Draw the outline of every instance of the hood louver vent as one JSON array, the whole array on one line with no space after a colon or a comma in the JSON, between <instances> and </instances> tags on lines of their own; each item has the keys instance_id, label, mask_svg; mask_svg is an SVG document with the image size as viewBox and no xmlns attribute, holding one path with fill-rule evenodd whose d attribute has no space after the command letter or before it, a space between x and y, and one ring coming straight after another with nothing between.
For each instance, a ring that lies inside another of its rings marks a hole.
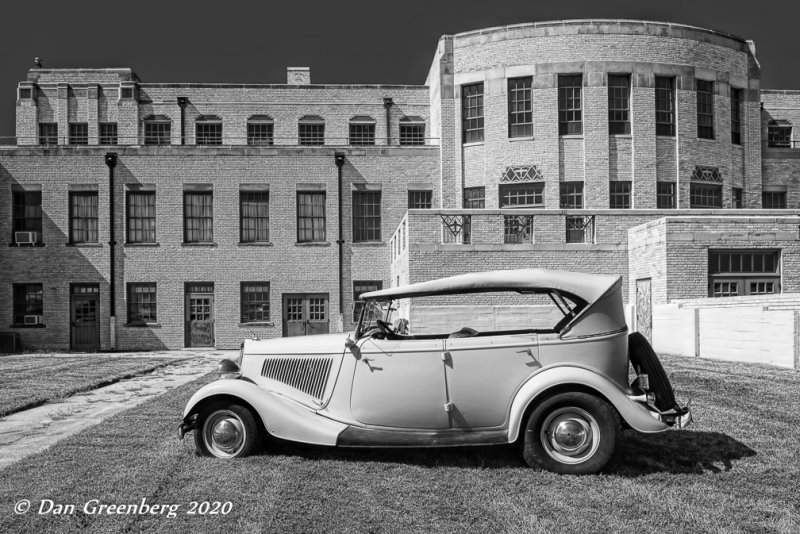
<instances>
[{"instance_id":1,"label":"hood louver vent","mask_svg":"<svg viewBox=\"0 0 800 534\"><path fill-rule=\"evenodd\" d=\"M262 376L274 380L281 382L313 397L321 400L323 396L332 365L332 357L321 357L303 356L301 357L269 357L265 359L262 369Z\"/></svg>"}]
</instances>

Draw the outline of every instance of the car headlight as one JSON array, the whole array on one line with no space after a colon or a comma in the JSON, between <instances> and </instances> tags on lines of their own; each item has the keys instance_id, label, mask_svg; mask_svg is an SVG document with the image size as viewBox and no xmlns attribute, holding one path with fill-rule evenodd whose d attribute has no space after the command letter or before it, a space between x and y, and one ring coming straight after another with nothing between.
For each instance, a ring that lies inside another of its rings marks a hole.
<instances>
[{"instance_id":1,"label":"car headlight","mask_svg":"<svg viewBox=\"0 0 800 534\"><path fill-rule=\"evenodd\" d=\"M219 378L224 379L237 379L241 377L242 373L239 365L235 362L229 359L224 359L220 361L218 368Z\"/></svg>"}]
</instances>

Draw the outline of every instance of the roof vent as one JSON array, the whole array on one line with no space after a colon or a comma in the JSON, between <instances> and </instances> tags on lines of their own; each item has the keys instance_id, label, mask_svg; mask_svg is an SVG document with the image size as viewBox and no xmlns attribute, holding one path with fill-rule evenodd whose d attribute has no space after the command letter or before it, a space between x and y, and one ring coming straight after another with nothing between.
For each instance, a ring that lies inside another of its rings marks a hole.
<instances>
[{"instance_id":1,"label":"roof vent","mask_svg":"<svg viewBox=\"0 0 800 534\"><path fill-rule=\"evenodd\" d=\"M310 67L287 67L287 85L311 85Z\"/></svg>"}]
</instances>

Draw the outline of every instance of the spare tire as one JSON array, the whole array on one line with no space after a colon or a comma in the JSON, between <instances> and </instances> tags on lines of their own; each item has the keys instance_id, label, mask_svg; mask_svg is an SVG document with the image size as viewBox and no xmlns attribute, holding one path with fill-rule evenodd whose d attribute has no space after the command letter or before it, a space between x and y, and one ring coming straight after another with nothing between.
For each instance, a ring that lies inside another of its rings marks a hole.
<instances>
[{"instance_id":1,"label":"spare tire","mask_svg":"<svg viewBox=\"0 0 800 534\"><path fill-rule=\"evenodd\" d=\"M629 361L637 374L644 373L648 375L650 390L656 395L655 405L660 411L665 411L679 408L676 402L671 384L667 375L654 350L646 338L640 332L634 332L628 335L628 347Z\"/></svg>"}]
</instances>

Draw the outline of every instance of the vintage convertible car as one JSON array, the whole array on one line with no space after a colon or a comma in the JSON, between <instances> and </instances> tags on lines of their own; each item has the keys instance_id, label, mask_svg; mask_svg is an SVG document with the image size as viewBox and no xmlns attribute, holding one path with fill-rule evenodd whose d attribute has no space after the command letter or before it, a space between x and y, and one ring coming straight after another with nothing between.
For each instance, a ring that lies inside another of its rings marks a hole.
<instances>
[{"instance_id":1,"label":"vintage convertible car","mask_svg":"<svg viewBox=\"0 0 800 534\"><path fill-rule=\"evenodd\" d=\"M344 447L431 447L519 443L526 463L560 473L584 474L599 471L614 457L623 427L649 433L689 424L692 412L676 403L670 381L647 340L638 333L627 333L619 277L534 269L473 273L362 294L361 316L355 332L244 342L238 359L220 362L220 378L197 391L187 403L179 430L180 438L192 429L199 454L227 458L249 455L269 436L304 443Z\"/></svg>"}]
</instances>

